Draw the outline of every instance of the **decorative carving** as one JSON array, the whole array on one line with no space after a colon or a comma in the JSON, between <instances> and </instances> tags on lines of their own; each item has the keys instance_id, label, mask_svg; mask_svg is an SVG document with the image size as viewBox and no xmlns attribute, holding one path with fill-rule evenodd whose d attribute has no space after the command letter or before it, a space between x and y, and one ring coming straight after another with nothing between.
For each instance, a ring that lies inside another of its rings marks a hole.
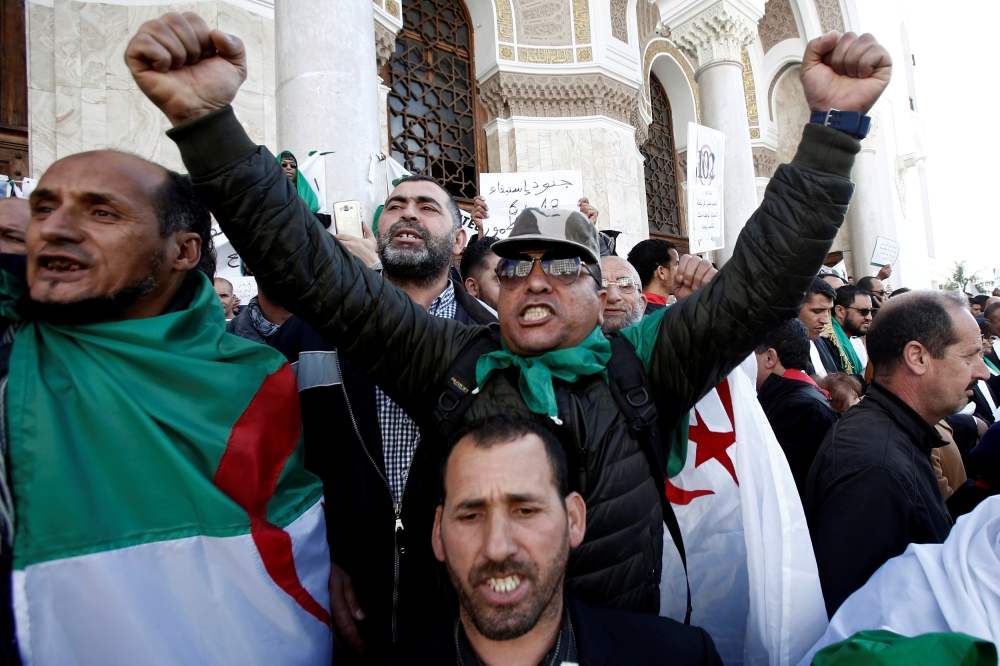
<instances>
[{"instance_id":1,"label":"decorative carving","mask_svg":"<svg viewBox=\"0 0 1000 666\"><path fill-rule=\"evenodd\" d=\"M510 0L494 0L497 18L497 36L499 41L510 42L514 42L513 15L511 9Z\"/></svg>"},{"instance_id":2,"label":"decorative carving","mask_svg":"<svg viewBox=\"0 0 1000 666\"><path fill-rule=\"evenodd\" d=\"M628 0L611 0L610 13L612 36L617 39L628 44L627 13L627 8Z\"/></svg>"},{"instance_id":3,"label":"decorative carving","mask_svg":"<svg viewBox=\"0 0 1000 666\"><path fill-rule=\"evenodd\" d=\"M373 0L373 1L376 6L383 7L383 0Z\"/></svg>"},{"instance_id":4,"label":"decorative carving","mask_svg":"<svg viewBox=\"0 0 1000 666\"><path fill-rule=\"evenodd\" d=\"M575 30L576 44L589 44L591 40L591 36L589 10L589 5L588 0L573 0L574 24Z\"/></svg>"},{"instance_id":5,"label":"decorative carving","mask_svg":"<svg viewBox=\"0 0 1000 666\"><path fill-rule=\"evenodd\" d=\"M822 29L824 34L832 30L844 32L844 22L839 0L816 0L816 5L819 16Z\"/></svg>"},{"instance_id":6,"label":"decorative carving","mask_svg":"<svg viewBox=\"0 0 1000 666\"><path fill-rule=\"evenodd\" d=\"M464 8L449 0L404 0L408 28L396 38L395 51L389 63L389 116L390 148L393 158L412 172L433 176L456 198L471 200L477 193L475 91L473 58L471 50L472 28Z\"/></svg>"},{"instance_id":7,"label":"decorative carving","mask_svg":"<svg viewBox=\"0 0 1000 666\"><path fill-rule=\"evenodd\" d=\"M500 54L500 58L504 60L514 60L514 49L510 46L502 45L499 50Z\"/></svg>"},{"instance_id":8,"label":"decorative carving","mask_svg":"<svg viewBox=\"0 0 1000 666\"><path fill-rule=\"evenodd\" d=\"M395 50L396 32L380 24L377 20L374 25L375 29L375 40L376 46L377 68L376 73L379 74L383 71L385 65L392 56Z\"/></svg>"},{"instance_id":9,"label":"decorative carving","mask_svg":"<svg viewBox=\"0 0 1000 666\"><path fill-rule=\"evenodd\" d=\"M637 28L639 39L640 51L644 51L646 46L649 42L657 37L656 28L660 18L658 6L646 0L637 0L636 9Z\"/></svg>"},{"instance_id":10,"label":"decorative carving","mask_svg":"<svg viewBox=\"0 0 1000 666\"><path fill-rule=\"evenodd\" d=\"M774 122L774 111L772 101L774 88L782 76L788 69L799 65L799 63L791 62L782 66L774 76L771 81L768 91L767 99L770 121Z\"/></svg>"},{"instance_id":11,"label":"decorative carving","mask_svg":"<svg viewBox=\"0 0 1000 666\"><path fill-rule=\"evenodd\" d=\"M774 46L782 41L792 38L798 38L800 34L789 0L767 0L764 15L758 23L757 29L762 49L765 54Z\"/></svg>"},{"instance_id":12,"label":"decorative carving","mask_svg":"<svg viewBox=\"0 0 1000 666\"><path fill-rule=\"evenodd\" d=\"M756 38L756 26L745 16L726 0L722 0L687 22L672 29L671 33L676 44L696 58L700 69L717 62L728 61L741 62L740 52Z\"/></svg>"},{"instance_id":13,"label":"decorative carving","mask_svg":"<svg viewBox=\"0 0 1000 666\"><path fill-rule=\"evenodd\" d=\"M637 149L641 149L648 139L648 130L649 126L642 117L637 106L631 110L629 117L629 122L635 129L635 140Z\"/></svg>"},{"instance_id":14,"label":"decorative carving","mask_svg":"<svg viewBox=\"0 0 1000 666\"><path fill-rule=\"evenodd\" d=\"M571 19L569 13L569 4L564 0L517 0L514 5L516 17L517 43L525 45L548 46L562 46L572 44Z\"/></svg>"},{"instance_id":15,"label":"decorative carving","mask_svg":"<svg viewBox=\"0 0 1000 666\"><path fill-rule=\"evenodd\" d=\"M625 123L630 123L630 115L637 102L637 90L601 74L562 75L536 75L498 72L481 84L479 88L480 97L489 118L509 118L513 116L544 117L575 117L600 115Z\"/></svg>"},{"instance_id":16,"label":"decorative carving","mask_svg":"<svg viewBox=\"0 0 1000 666\"><path fill-rule=\"evenodd\" d=\"M572 49L552 49L530 48L518 47L518 61L537 64L564 64L573 62L573 53Z\"/></svg>"},{"instance_id":17,"label":"decorative carving","mask_svg":"<svg viewBox=\"0 0 1000 666\"><path fill-rule=\"evenodd\" d=\"M759 138L759 125L758 108L755 90L755 84L753 72L748 50L744 49L741 53L741 61L744 67L743 74L743 81L748 120L748 124L751 129L751 138ZM756 136L754 135L755 131L756 127Z\"/></svg>"},{"instance_id":18,"label":"decorative carving","mask_svg":"<svg viewBox=\"0 0 1000 666\"><path fill-rule=\"evenodd\" d=\"M759 178L772 178L777 166L777 152L765 147L753 147L752 152L755 174Z\"/></svg>"},{"instance_id":19,"label":"decorative carving","mask_svg":"<svg viewBox=\"0 0 1000 666\"><path fill-rule=\"evenodd\" d=\"M686 56L670 41L664 38L660 38L651 41L645 51L643 70L644 79L646 83L643 88L643 94L642 101L645 105L646 112L651 114L650 95L650 85L651 65L656 56L662 53L666 53L673 57L683 70L693 93L695 103L696 119L700 123L700 99L698 85L695 79L692 65Z\"/></svg>"},{"instance_id":20,"label":"decorative carving","mask_svg":"<svg viewBox=\"0 0 1000 666\"><path fill-rule=\"evenodd\" d=\"M673 133L673 122L669 102L659 82L651 82L652 120L648 130L648 141L639 149L644 158L644 170L649 232L677 236L681 235L681 216L675 145Z\"/></svg>"},{"instance_id":21,"label":"decorative carving","mask_svg":"<svg viewBox=\"0 0 1000 666\"><path fill-rule=\"evenodd\" d=\"M592 62L592 49L588 47L589 48L584 48L578 49L577 54L577 62Z\"/></svg>"},{"instance_id":22,"label":"decorative carving","mask_svg":"<svg viewBox=\"0 0 1000 666\"><path fill-rule=\"evenodd\" d=\"M400 17L400 8L395 0L385 0L385 7L387 12L391 15L398 18Z\"/></svg>"}]
</instances>

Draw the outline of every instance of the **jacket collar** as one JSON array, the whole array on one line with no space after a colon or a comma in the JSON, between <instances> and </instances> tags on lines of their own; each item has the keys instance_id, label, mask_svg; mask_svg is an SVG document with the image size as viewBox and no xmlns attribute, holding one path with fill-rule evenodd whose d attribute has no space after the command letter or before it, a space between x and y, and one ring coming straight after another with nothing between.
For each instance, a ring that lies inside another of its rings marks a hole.
<instances>
[{"instance_id":1,"label":"jacket collar","mask_svg":"<svg viewBox=\"0 0 1000 666\"><path fill-rule=\"evenodd\" d=\"M577 639L579 663L589 666L604 666L611 664L615 651L613 640L599 620L585 604L569 594L565 594L564 601L568 607L574 628L574 633Z\"/></svg>"},{"instance_id":2,"label":"jacket collar","mask_svg":"<svg viewBox=\"0 0 1000 666\"><path fill-rule=\"evenodd\" d=\"M455 299L458 305L467 315L470 322L479 325L488 325L497 323L497 318L491 313L474 297L467 293L463 284L452 277L451 280L455 294ZM456 319L462 320L461 316L456 314Z\"/></svg>"},{"instance_id":3,"label":"jacket collar","mask_svg":"<svg viewBox=\"0 0 1000 666\"><path fill-rule=\"evenodd\" d=\"M919 449L929 455L932 448L943 447L946 443L941 438L936 429L900 398L886 388L881 386L873 380L869 389L865 395L865 401L873 402L890 415L899 425Z\"/></svg>"},{"instance_id":4,"label":"jacket collar","mask_svg":"<svg viewBox=\"0 0 1000 666\"><path fill-rule=\"evenodd\" d=\"M644 291L641 293L646 296L647 302L652 304L664 306L667 305L667 298L661 295L652 292Z\"/></svg>"}]
</instances>

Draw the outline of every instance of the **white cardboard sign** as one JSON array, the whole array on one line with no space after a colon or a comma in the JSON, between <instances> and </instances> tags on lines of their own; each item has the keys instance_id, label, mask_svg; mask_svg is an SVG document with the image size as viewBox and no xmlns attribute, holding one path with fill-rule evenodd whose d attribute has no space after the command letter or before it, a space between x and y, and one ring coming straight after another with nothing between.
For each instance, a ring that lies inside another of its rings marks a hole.
<instances>
[{"instance_id":1,"label":"white cardboard sign","mask_svg":"<svg viewBox=\"0 0 1000 666\"><path fill-rule=\"evenodd\" d=\"M870 264L873 266L883 267L887 265L892 266L899 256L900 244L896 241L881 236L877 236L875 246Z\"/></svg>"},{"instance_id":2,"label":"white cardboard sign","mask_svg":"<svg viewBox=\"0 0 1000 666\"><path fill-rule=\"evenodd\" d=\"M484 235L506 238L518 214L526 208L533 207L547 210L559 208L569 210L578 210L578 200L584 196L582 172L572 170L523 173L480 173L480 195L484 198L489 209L489 218L484 220Z\"/></svg>"},{"instance_id":3,"label":"white cardboard sign","mask_svg":"<svg viewBox=\"0 0 1000 666\"><path fill-rule=\"evenodd\" d=\"M690 252L694 254L724 248L724 208L723 185L725 134L711 128L688 122L687 177L687 211L690 245Z\"/></svg>"}]
</instances>

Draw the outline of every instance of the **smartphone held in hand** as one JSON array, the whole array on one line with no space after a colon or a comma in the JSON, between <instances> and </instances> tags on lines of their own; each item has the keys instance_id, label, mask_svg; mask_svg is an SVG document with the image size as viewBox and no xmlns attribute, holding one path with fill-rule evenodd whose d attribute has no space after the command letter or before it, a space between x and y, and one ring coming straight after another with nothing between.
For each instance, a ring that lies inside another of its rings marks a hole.
<instances>
[{"instance_id":1,"label":"smartphone held in hand","mask_svg":"<svg viewBox=\"0 0 1000 666\"><path fill-rule=\"evenodd\" d=\"M334 221L337 234L345 234L358 237L363 237L362 221L359 201L341 201L334 204Z\"/></svg>"}]
</instances>

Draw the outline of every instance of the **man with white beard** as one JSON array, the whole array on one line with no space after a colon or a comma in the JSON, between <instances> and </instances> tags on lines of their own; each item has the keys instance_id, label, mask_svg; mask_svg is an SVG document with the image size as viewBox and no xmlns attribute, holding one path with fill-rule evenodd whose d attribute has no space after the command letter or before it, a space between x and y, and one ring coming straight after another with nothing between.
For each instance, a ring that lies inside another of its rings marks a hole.
<instances>
[{"instance_id":1,"label":"man with white beard","mask_svg":"<svg viewBox=\"0 0 1000 666\"><path fill-rule=\"evenodd\" d=\"M626 259L616 256L601 257L602 287L607 290L608 296L604 311L604 319L601 330L607 335L618 332L642 319L647 303L646 297L642 293L642 288L637 271Z\"/></svg>"}]
</instances>

